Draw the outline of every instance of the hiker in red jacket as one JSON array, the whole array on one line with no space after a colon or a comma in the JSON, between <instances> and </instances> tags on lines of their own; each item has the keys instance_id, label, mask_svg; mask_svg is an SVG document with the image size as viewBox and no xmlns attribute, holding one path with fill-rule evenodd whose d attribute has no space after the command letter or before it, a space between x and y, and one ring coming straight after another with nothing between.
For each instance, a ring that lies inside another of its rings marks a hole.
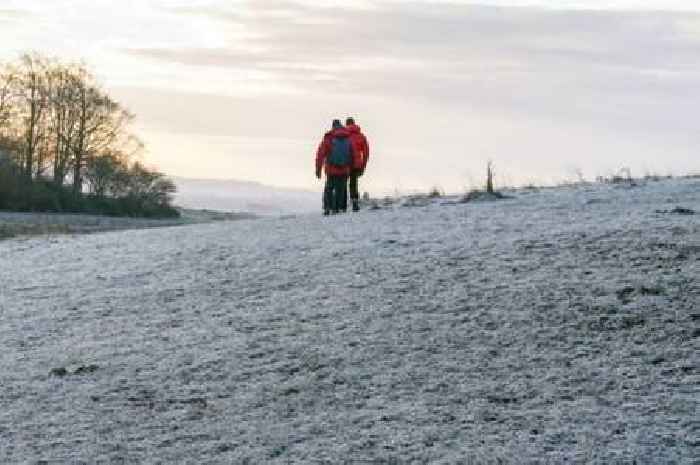
<instances>
[{"instance_id":1,"label":"hiker in red jacket","mask_svg":"<svg viewBox=\"0 0 700 465\"><path fill-rule=\"evenodd\" d=\"M332 124L332 130L326 133L317 151L316 160L316 175L320 180L322 176L322 170L325 166L326 180L323 199L324 215L336 214L342 211L347 211L347 184L353 162L354 153L349 131L342 126L340 120L334 120Z\"/></svg>"},{"instance_id":2,"label":"hiker in red jacket","mask_svg":"<svg viewBox=\"0 0 700 465\"><path fill-rule=\"evenodd\" d=\"M352 167L349 176L350 192L350 196L352 200L352 207L355 212L359 211L359 200L358 179L364 174L369 158L369 146L366 136L361 132L361 128L355 123L354 118L350 117L346 121L346 128L350 134L350 139L354 152Z\"/></svg>"}]
</instances>

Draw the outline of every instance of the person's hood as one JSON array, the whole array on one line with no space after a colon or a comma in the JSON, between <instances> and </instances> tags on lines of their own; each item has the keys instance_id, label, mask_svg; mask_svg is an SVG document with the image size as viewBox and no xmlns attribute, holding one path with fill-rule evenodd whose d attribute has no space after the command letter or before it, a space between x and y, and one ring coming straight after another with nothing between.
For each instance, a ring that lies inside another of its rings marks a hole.
<instances>
[{"instance_id":1,"label":"person's hood","mask_svg":"<svg viewBox=\"0 0 700 465\"><path fill-rule=\"evenodd\" d=\"M351 134L359 134L362 132L360 126L353 124L354 125L350 125L346 126L347 131Z\"/></svg>"},{"instance_id":2,"label":"person's hood","mask_svg":"<svg viewBox=\"0 0 700 465\"><path fill-rule=\"evenodd\" d=\"M350 136L350 132L347 128L343 127L335 129L334 129L326 133L326 136L331 137L335 137L346 138Z\"/></svg>"}]
</instances>

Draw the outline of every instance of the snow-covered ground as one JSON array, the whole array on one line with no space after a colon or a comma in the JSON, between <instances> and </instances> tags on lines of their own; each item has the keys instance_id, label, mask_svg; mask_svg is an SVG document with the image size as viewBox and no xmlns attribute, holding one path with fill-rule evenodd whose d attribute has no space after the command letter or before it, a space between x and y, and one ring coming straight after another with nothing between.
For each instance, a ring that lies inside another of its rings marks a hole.
<instances>
[{"instance_id":1,"label":"snow-covered ground","mask_svg":"<svg viewBox=\"0 0 700 465\"><path fill-rule=\"evenodd\" d=\"M402 207L329 218L313 215L76 236L0 241L0 464L149 463L177 464L244 463L582 463L695 464L700 457L698 425L700 313L700 216L658 212L681 206L700 211L700 180L677 180L630 188L599 186L520 193L512 200L456 205L438 200L425 207Z\"/></svg>"}]
</instances>

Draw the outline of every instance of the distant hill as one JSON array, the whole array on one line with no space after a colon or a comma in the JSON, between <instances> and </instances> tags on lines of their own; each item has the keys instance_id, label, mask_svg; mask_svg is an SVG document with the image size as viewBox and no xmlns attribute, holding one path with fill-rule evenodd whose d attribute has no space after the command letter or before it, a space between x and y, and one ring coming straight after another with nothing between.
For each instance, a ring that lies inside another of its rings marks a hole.
<instances>
[{"instance_id":1,"label":"distant hill","mask_svg":"<svg viewBox=\"0 0 700 465\"><path fill-rule=\"evenodd\" d=\"M273 215L308 212L320 210L321 193L301 190L273 187L254 182L230 180L192 179L173 177L178 189L175 200L175 204L184 208L242 212L247 212L262 215Z\"/></svg>"}]
</instances>

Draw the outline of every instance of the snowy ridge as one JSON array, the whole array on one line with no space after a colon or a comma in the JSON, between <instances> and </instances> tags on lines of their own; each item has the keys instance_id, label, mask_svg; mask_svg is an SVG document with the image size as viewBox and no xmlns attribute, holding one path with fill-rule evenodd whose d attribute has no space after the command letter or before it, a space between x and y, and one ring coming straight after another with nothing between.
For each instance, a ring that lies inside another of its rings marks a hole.
<instances>
[{"instance_id":1,"label":"snowy ridge","mask_svg":"<svg viewBox=\"0 0 700 465\"><path fill-rule=\"evenodd\" d=\"M657 182L631 189L597 186L517 194L508 201L386 209L324 219L315 215L67 237L0 242L0 463L21 463L406 463L692 463L697 459L698 331L700 284L700 216L659 213L680 205L700 212L700 180Z\"/></svg>"}]
</instances>

